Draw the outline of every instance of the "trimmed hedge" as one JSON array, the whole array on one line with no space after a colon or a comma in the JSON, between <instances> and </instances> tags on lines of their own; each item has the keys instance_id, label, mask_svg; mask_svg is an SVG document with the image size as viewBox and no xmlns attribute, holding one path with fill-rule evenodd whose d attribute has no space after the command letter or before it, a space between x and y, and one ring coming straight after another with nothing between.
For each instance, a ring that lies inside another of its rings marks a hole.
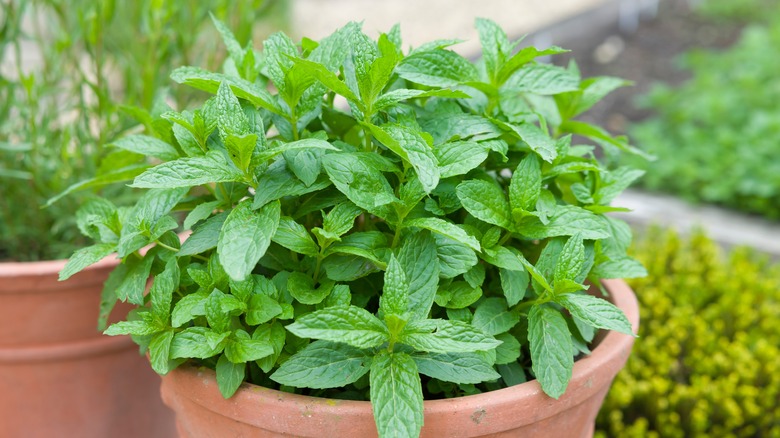
<instances>
[{"instance_id":1,"label":"trimmed hedge","mask_svg":"<svg viewBox=\"0 0 780 438\"><path fill-rule=\"evenodd\" d=\"M684 242L675 233L653 230L635 246L636 257L646 265L649 275L645 278L629 281L639 297L641 309L640 334L626 368L618 375L597 421L598 437L780 437L780 266L746 249L736 249L727 259L715 243L699 233Z\"/></svg>"}]
</instances>

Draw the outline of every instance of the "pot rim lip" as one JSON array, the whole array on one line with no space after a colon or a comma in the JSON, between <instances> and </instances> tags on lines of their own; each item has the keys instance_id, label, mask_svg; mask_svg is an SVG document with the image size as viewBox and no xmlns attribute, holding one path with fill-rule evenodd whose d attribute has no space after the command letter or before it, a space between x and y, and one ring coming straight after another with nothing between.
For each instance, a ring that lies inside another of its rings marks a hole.
<instances>
[{"instance_id":1,"label":"pot rim lip","mask_svg":"<svg viewBox=\"0 0 780 438\"><path fill-rule=\"evenodd\" d=\"M611 382L614 375L622 367L634 341L634 337L609 330L590 354L575 361L571 380L565 393L557 400L546 395L536 379L522 384L474 395L446 399L424 400L424 411L425 415L462 411L476 412L486 406L506 405L523 409L517 400L525 399L524 406L543 404L549 408L543 415L537 416L536 420L551 417L571 407L582 403ZM228 405L234 406L266 400L277 404L281 402L316 407L317 412L344 415L371 410L369 401L358 401L323 398L288 393L244 382L236 393L225 401ZM178 368L182 373L173 372L163 377L164 387L169 383L176 386L184 384L175 381L186 381L192 384L191 394L182 396L214 412L224 411L215 404L221 404L210 397L215 394L222 399L216 388L215 371L208 368L185 363ZM610 296L610 300L626 314L636 335L639 327L639 311L637 299L630 287L622 280L605 280L601 281ZM600 371L608 375L607 367L615 372L608 377L599 379L596 375ZM203 384L207 379L214 380L213 385Z\"/></svg>"},{"instance_id":2,"label":"pot rim lip","mask_svg":"<svg viewBox=\"0 0 780 438\"><path fill-rule=\"evenodd\" d=\"M23 262L13 261L0 262L0 278L9 278L25 276L35 276L58 275L67 263L69 259L58 259L54 260L30 261ZM114 267L120 263L120 259L115 254L111 254L96 263L85 268L80 272L87 272L95 270Z\"/></svg>"}]
</instances>

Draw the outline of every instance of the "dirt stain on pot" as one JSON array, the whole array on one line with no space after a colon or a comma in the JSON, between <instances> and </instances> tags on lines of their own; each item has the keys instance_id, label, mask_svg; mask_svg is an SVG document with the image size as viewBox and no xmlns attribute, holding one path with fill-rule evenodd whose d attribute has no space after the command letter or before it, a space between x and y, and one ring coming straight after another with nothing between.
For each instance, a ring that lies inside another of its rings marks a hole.
<instances>
[{"instance_id":1,"label":"dirt stain on pot","mask_svg":"<svg viewBox=\"0 0 780 438\"><path fill-rule=\"evenodd\" d=\"M471 415L471 419L475 424L479 424L484 420L486 415L486 411L483 409L481 409L476 411Z\"/></svg>"}]
</instances>

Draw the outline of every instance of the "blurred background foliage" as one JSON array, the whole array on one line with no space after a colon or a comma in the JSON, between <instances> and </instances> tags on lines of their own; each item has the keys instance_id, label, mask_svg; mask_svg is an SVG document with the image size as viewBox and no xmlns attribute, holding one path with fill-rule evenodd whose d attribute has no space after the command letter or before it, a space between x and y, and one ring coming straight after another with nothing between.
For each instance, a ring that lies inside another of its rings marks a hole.
<instances>
[{"instance_id":1,"label":"blurred background foliage","mask_svg":"<svg viewBox=\"0 0 780 438\"><path fill-rule=\"evenodd\" d=\"M138 157L113 153L104 146L145 116L134 106L158 114L168 105L181 108L186 105L191 96L180 86L168 94L169 74L177 66L192 65L215 69L224 57L218 35L209 18L209 13L230 24L240 42L254 36L259 41L272 32L284 28L288 21L288 3L283 0L251 0L247 1L207 0L192 2L181 0L141 0L131 2L108 0L5 0L0 15L0 229L0 259L23 261L63 258L85 243L75 226L74 212L90 193L86 190L64 198L48 208L40 209L46 201L75 183L125 165ZM119 183L104 189L120 203L131 194Z\"/></svg>"},{"instance_id":2,"label":"blurred background foliage","mask_svg":"<svg viewBox=\"0 0 780 438\"><path fill-rule=\"evenodd\" d=\"M626 367L619 373L603 406L597 422L597 436L626 438L771 437L780 436L780 324L780 265L748 249L738 248L727 255L717 244L698 232L688 239L682 239L674 232L655 229L640 238L632 252L647 268L649 276L629 281L639 299L641 321L638 338Z\"/></svg>"},{"instance_id":3,"label":"blurred background foliage","mask_svg":"<svg viewBox=\"0 0 780 438\"><path fill-rule=\"evenodd\" d=\"M648 189L675 194L690 201L712 203L776 219L780 218L780 136L780 7L775 0L704 0L699 7L700 13L715 20L747 23L738 43L723 51L691 50L680 58L680 66L691 73L691 79L677 87L659 84L639 102L657 114L630 129L630 138L643 149L657 156L658 160L651 162L632 161L633 165L647 169L647 174L639 183Z\"/></svg>"}]
</instances>

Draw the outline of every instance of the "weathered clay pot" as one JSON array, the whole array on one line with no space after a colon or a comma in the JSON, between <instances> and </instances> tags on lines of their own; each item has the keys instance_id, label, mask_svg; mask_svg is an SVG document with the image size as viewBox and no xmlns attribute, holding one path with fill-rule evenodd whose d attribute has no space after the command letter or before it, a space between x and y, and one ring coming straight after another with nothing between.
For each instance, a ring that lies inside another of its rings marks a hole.
<instances>
[{"instance_id":1,"label":"weathered clay pot","mask_svg":"<svg viewBox=\"0 0 780 438\"><path fill-rule=\"evenodd\" d=\"M108 275L118 262L114 259L105 259L64 282L57 282L58 273L64 266L65 260L28 263L0 263L0 437L100 437L171 437L175 432L172 412L162 404L159 395L159 379L129 337L106 337L96 330L101 289ZM114 315L120 317L129 308L118 308Z\"/></svg>"},{"instance_id":2,"label":"weathered clay pot","mask_svg":"<svg viewBox=\"0 0 780 438\"><path fill-rule=\"evenodd\" d=\"M634 340L631 336L609 331L591 354L575 363L572 379L565 394L558 401L546 396L536 381L473 396L425 402L423 437L503 437L566 438L589 437L593 435L595 418L613 379L626 362ZM245 383L232 398L225 400L219 393L214 372L209 369L181 366L163 378L162 393L164 402L176 411L178 434L182 438L253 437L376 437L376 430L369 402L344 401L309 397L285 393ZM636 298L624 281L607 279L604 283L611 295L611 301L624 311L636 332L640 320Z\"/></svg>"}]
</instances>

